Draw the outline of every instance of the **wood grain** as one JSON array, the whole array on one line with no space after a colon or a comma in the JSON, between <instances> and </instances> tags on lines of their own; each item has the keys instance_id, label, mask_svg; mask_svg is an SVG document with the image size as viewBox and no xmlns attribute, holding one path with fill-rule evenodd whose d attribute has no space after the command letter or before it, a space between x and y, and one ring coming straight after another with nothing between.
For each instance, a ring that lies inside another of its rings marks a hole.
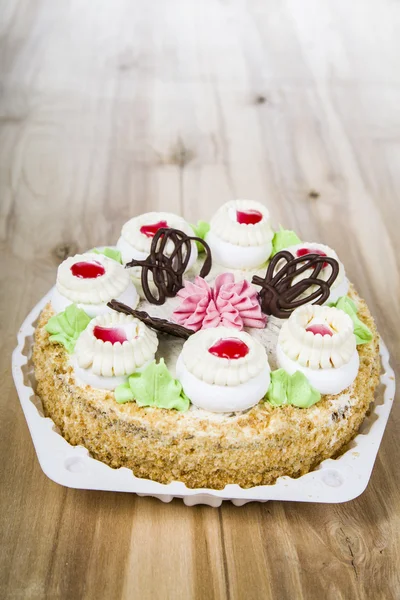
<instances>
[{"instance_id":1,"label":"wood grain","mask_svg":"<svg viewBox=\"0 0 400 600\"><path fill-rule=\"evenodd\" d=\"M349 274L370 305L396 366L400 360L400 233L400 80L399 3L392 0L303 0L185 0L69 0L18 0L0 3L0 135L1 351L0 356L2 391L0 402L1 497L0 596L6 598L243 599L387 599L400 597L399 407L395 404L368 488L361 497L342 506L269 502L237 508L227 503L217 510L206 507L187 508L179 500L167 505L132 495L70 490L54 484L41 473L11 378L10 359L17 329L28 311L53 284L57 265L67 254L116 240L122 223L135 213L160 208L183 213L188 219L208 218L220 204L234 197L251 197L269 204L274 220L296 230L303 239L323 241L336 249L344 260Z\"/></svg>"}]
</instances>

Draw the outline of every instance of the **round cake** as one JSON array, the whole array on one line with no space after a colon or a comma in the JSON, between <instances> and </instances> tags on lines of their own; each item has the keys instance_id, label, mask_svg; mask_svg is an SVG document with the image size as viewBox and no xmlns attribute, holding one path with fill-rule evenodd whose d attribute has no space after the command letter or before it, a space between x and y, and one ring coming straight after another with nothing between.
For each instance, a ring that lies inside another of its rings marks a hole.
<instances>
[{"instance_id":1,"label":"round cake","mask_svg":"<svg viewBox=\"0 0 400 600\"><path fill-rule=\"evenodd\" d=\"M135 476L165 483L181 481L191 488L223 489L228 483L248 487L273 483L281 476L298 477L315 468L324 459L337 457L357 432L371 404L380 376L379 337L369 309L349 282L337 254L326 245L301 241L293 231L272 229L267 207L254 201L236 200L223 205L208 223L200 222L195 226L170 213L148 213L132 219L124 225L116 248L95 249L68 259L59 266L55 289L37 324L33 353L37 390L47 416L51 418L69 443L86 447L92 456L114 468L130 468Z\"/></svg>"}]
</instances>

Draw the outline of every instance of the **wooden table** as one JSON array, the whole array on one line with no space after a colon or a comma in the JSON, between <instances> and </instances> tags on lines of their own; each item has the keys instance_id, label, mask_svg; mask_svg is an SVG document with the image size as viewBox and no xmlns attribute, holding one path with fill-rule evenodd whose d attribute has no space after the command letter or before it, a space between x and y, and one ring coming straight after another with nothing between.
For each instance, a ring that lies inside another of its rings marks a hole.
<instances>
[{"instance_id":1,"label":"wooden table","mask_svg":"<svg viewBox=\"0 0 400 600\"><path fill-rule=\"evenodd\" d=\"M396 365L400 359L399 227L400 223L400 131L399 4L389 0L303 0L198 0L17 0L2 3L0 41L1 86L0 91L1 236L1 454L1 598L190 599L381 599L400 598L399 406L394 407L369 486L361 498L340 506L273 502L236 508L228 502L219 509L184 506L180 500L167 504L131 495L66 489L48 480L39 467L11 378L10 359L17 329L29 310L54 283L57 265L70 253L115 241L127 217L151 209L166 209L184 214L188 219L209 218L218 205L232 198L250 197L267 203L276 222L296 230L302 239L323 241L336 249L345 262L348 274L368 301Z\"/></svg>"}]
</instances>

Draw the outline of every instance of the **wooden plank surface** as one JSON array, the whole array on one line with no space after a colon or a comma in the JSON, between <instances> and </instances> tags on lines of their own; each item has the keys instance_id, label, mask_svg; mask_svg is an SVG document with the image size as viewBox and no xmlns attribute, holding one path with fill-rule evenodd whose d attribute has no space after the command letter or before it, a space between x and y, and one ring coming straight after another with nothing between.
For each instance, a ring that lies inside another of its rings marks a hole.
<instances>
[{"instance_id":1,"label":"wooden plank surface","mask_svg":"<svg viewBox=\"0 0 400 600\"><path fill-rule=\"evenodd\" d=\"M368 302L392 354L393 366L400 362L400 296L399 273L400 239L400 78L399 3L391 0L199 0L2 0L0 10L0 118L1 365L0 430L1 468L0 598L227 599L387 599L400 597L399 406L394 406L368 489L359 499L342 505L279 503L187 508L179 500L167 505L132 495L70 490L51 483L40 470L11 378L10 357L18 327L29 310L53 284L58 263L69 253L116 240L126 218L152 208L181 212L189 219L208 218L220 204L234 197L250 197L267 203L275 221L295 229L303 239L323 241L338 250L350 276Z\"/></svg>"}]
</instances>

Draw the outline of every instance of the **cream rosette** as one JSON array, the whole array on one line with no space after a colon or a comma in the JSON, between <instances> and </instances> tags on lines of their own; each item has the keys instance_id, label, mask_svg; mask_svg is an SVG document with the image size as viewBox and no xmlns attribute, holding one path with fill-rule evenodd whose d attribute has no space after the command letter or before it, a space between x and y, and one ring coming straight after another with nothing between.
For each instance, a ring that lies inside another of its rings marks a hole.
<instances>
[{"instance_id":1,"label":"cream rosette","mask_svg":"<svg viewBox=\"0 0 400 600\"><path fill-rule=\"evenodd\" d=\"M338 394L350 385L358 374L359 360L353 328L353 323L350 317L343 311L332 307L312 305L306 305L296 309L282 327L279 334L277 348L277 358L279 366L291 374L297 371L303 372L307 377L311 385L323 394Z\"/></svg>"},{"instance_id":2,"label":"cream rosette","mask_svg":"<svg viewBox=\"0 0 400 600\"><path fill-rule=\"evenodd\" d=\"M346 296L349 290L349 282L346 276L344 266L333 249L323 244L305 242L285 248L285 250L290 252L295 258L309 254L315 253L327 257L333 258L338 262L339 268L339 272L337 278L333 283L330 290L330 295L326 303L331 302L335 302L342 296ZM332 271L330 266L328 265L321 270L317 278L327 281L330 276ZM294 279L293 284L305 278L312 277L314 269L309 269Z\"/></svg>"},{"instance_id":3,"label":"cream rosette","mask_svg":"<svg viewBox=\"0 0 400 600\"><path fill-rule=\"evenodd\" d=\"M103 255L90 252L67 258L58 268L56 286L51 301L55 313L62 312L69 304L74 303L84 310L89 316L94 317L110 311L106 304L112 299L117 299L132 307L136 307L139 297L128 273L121 264Z\"/></svg>"},{"instance_id":4,"label":"cream rosette","mask_svg":"<svg viewBox=\"0 0 400 600\"><path fill-rule=\"evenodd\" d=\"M113 389L126 381L128 376L148 365L155 357L158 345L158 339L156 333L139 320L130 315L114 312L94 317L77 341L72 359L77 377L93 387L108 389Z\"/></svg>"},{"instance_id":5,"label":"cream rosette","mask_svg":"<svg viewBox=\"0 0 400 600\"><path fill-rule=\"evenodd\" d=\"M181 354L177 361L176 372L185 393L196 407L213 412L232 412L245 410L256 404L266 395L270 382L270 369L266 352L263 346L248 334L244 332L225 327L218 327L198 331L187 340L183 346ZM218 356L212 353L217 344L224 341L233 342L240 344L244 350L243 355L236 358L230 358Z\"/></svg>"},{"instance_id":6,"label":"cream rosette","mask_svg":"<svg viewBox=\"0 0 400 600\"><path fill-rule=\"evenodd\" d=\"M143 260L147 258L150 252L152 241L157 229L164 227L168 227L181 230L188 236L195 236L193 229L182 217L173 213L163 212L150 212L138 216L131 219L123 225L120 238L117 243L117 247L121 254L124 265L134 259L139 260ZM192 242L189 262L186 270L190 269L196 261L198 255L196 243ZM140 278L140 267L133 267L130 273L135 277ZM165 249L167 254L172 252L174 248L172 242L168 242Z\"/></svg>"},{"instance_id":7,"label":"cream rosette","mask_svg":"<svg viewBox=\"0 0 400 600\"><path fill-rule=\"evenodd\" d=\"M213 259L216 263L232 269L245 269L258 267L265 263L271 255L272 247L273 231L271 227L269 211L265 206L258 202L250 200L240 199L224 203L210 221L210 229L206 236L206 240L212 251Z\"/></svg>"}]
</instances>

